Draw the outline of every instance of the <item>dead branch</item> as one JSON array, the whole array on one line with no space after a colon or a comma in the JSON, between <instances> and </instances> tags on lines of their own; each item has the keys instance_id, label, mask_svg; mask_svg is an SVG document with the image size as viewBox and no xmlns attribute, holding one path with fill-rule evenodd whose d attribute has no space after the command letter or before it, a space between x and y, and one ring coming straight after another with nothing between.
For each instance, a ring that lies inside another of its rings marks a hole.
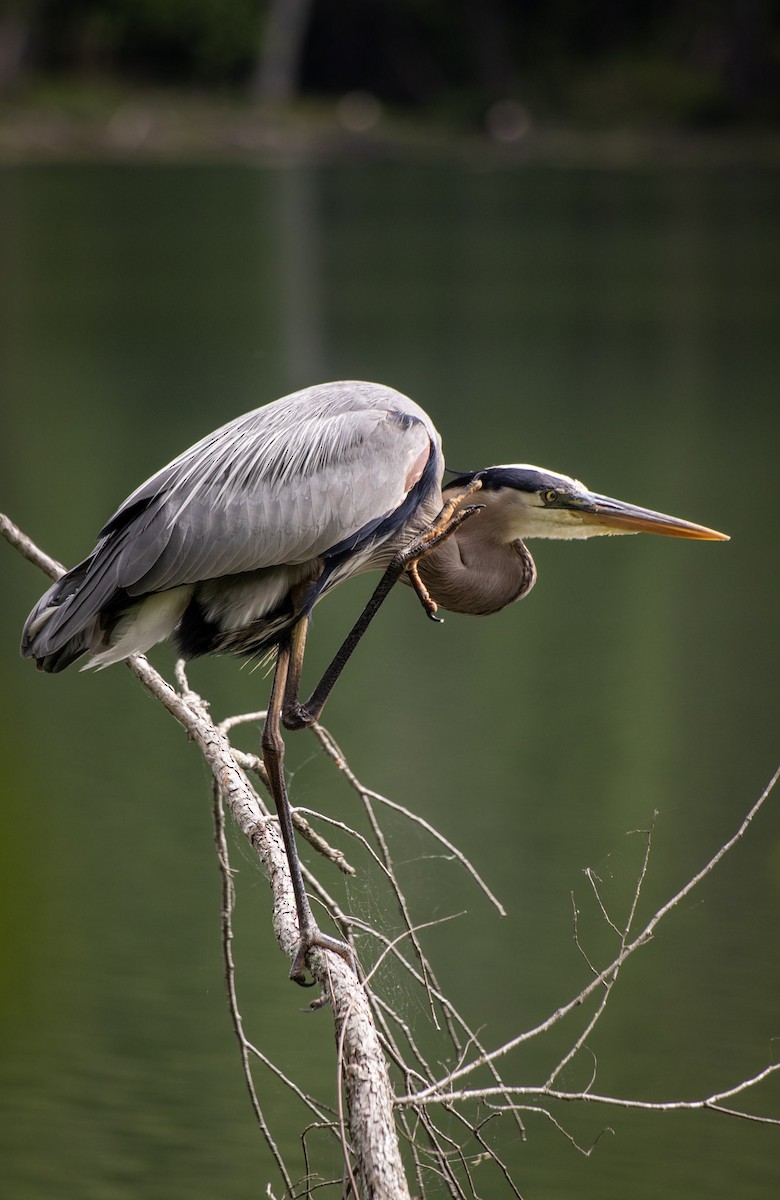
<instances>
[{"instance_id":1,"label":"dead branch","mask_svg":"<svg viewBox=\"0 0 780 1200\"><path fill-rule=\"evenodd\" d=\"M687 1100L648 1101L631 1098L599 1094L589 1090L568 1091L546 1085L508 1086L458 1090L453 1089L444 1097L448 1103L492 1100L509 1094L526 1099L554 1100L612 1106L621 1108L663 1113L678 1111L697 1111L708 1110L762 1124L780 1126L780 1118L756 1114L729 1106L724 1103L744 1094L780 1072L780 1063L771 1063L752 1075L729 1087L704 1097ZM397 1104L414 1106L416 1098L412 1096L399 1099ZM499 1111L505 1110L502 1104L496 1106ZM529 1111L529 1105L524 1105L524 1111Z\"/></svg>"},{"instance_id":2,"label":"dead branch","mask_svg":"<svg viewBox=\"0 0 780 1200\"><path fill-rule=\"evenodd\" d=\"M394 1122L392 1093L386 1065L365 989L353 971L336 955L319 950L311 955L312 974L332 1003L340 1067L347 1104L348 1138L359 1194L367 1200L401 1200L409 1197ZM275 821L264 813L251 783L238 764L227 736L211 720L203 700L188 688L177 692L141 655L126 660L127 668L183 727L201 750L218 790L240 830L254 850L270 883L273 900L273 926L278 944L288 960L293 956L298 935L294 899L281 837ZM64 572L62 566L45 554L8 518L0 513L0 533L27 558L55 580ZM284 1172L285 1187L290 1181Z\"/></svg>"},{"instance_id":3,"label":"dead branch","mask_svg":"<svg viewBox=\"0 0 780 1200\"><path fill-rule=\"evenodd\" d=\"M537 1025L519 1034L495 1050L450 1073L443 1079L416 1095L402 1098L399 1103L421 1103L443 1098L451 1101L456 1091L454 1084L484 1066L493 1063L521 1045L551 1029L612 980L629 957L651 940L658 925L667 916L706 878L711 874L722 860L743 838L780 778L780 766L774 774L735 832L712 856L705 865L673 896L660 907L637 936L628 942L629 928L636 910L636 898L632 905L621 951L610 964L602 970L574 997ZM640 887L646 873L647 861L645 856L639 881ZM467 1093L470 1098L476 1098L479 1089ZM488 1095L491 1091L487 1089L478 1094Z\"/></svg>"},{"instance_id":4,"label":"dead branch","mask_svg":"<svg viewBox=\"0 0 780 1200\"><path fill-rule=\"evenodd\" d=\"M126 665L196 741L213 776L215 838L222 877L223 950L229 1002L246 1082L259 1127L276 1162L288 1200L338 1186L346 1197L409 1199L394 1122L405 1141L418 1196L425 1196L428 1178L446 1195L464 1200L477 1195L474 1168L489 1158L512 1194L521 1195L491 1136L496 1120L511 1118L519 1138L525 1138L524 1113L544 1117L582 1153L589 1156L605 1130L584 1146L568 1131L554 1111L561 1103L578 1103L652 1112L707 1111L769 1125L780 1125L780 1119L749 1112L747 1095L780 1071L775 1062L716 1092L693 1099L650 1101L599 1093L596 1089L597 1061L593 1054L590 1082L574 1091L561 1084L565 1068L591 1051L587 1041L603 1017L625 962L652 939L657 928L743 838L780 777L779 770L737 829L700 870L639 929L635 930L640 894L648 874L653 829L644 830L645 846L627 913L622 918L609 911L594 872L585 871L600 919L616 940L611 961L602 969L587 953L581 938L577 906L573 903L574 942L591 976L585 986L544 1020L491 1050L443 991L424 952L420 934L432 921L415 921L396 874L392 853L377 815L386 807L426 832L464 869L502 916L505 911L465 855L422 818L361 784L326 729L315 725L314 735L357 797L370 831L367 837L345 822L303 809L295 813L296 826L323 856L345 873L352 871L341 850L330 845L318 829L323 826L349 838L357 852L365 854L401 919L401 933L387 934L346 910L311 871L304 870L306 884L351 944L353 929L364 935L371 964L359 979L340 957L319 951L312 955L312 971L326 999L333 1007L338 1064L337 1102L332 1106L309 1095L248 1040L241 1017L232 952L233 879L224 827L224 803L257 856L271 884L274 929L280 948L289 957L298 937L295 907L277 821L251 780L266 783L261 758L232 747L229 735L236 726L263 721L264 712L232 716L215 725L202 698L190 688L183 664L177 664L175 690L140 656ZM286 1085L306 1109L309 1122L301 1136L305 1175L294 1184L264 1116L251 1069L258 1062ZM584 1020L534 1084L512 1084L502 1072L510 1052L558 1027L589 1003ZM441 1043L433 1051L408 1021L399 1003L378 994L376 979L388 962L426 1003L430 1025ZM63 569L1 514L0 531L23 555L54 579ZM343 1179L322 1178L314 1169L310 1143L324 1135L342 1147ZM484 1069L489 1077L487 1086L470 1086L474 1072ZM389 1070L397 1072L399 1097L393 1098Z\"/></svg>"}]
</instances>

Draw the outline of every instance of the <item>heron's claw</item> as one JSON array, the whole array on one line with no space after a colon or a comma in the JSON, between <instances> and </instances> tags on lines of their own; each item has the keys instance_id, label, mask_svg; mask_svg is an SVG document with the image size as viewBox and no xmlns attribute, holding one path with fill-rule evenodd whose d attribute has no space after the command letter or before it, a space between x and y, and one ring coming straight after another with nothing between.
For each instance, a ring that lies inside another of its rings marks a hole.
<instances>
[{"instance_id":1,"label":"heron's claw","mask_svg":"<svg viewBox=\"0 0 780 1200\"><path fill-rule=\"evenodd\" d=\"M337 954L346 961L352 970L356 972L356 968L353 950L347 943L320 931L315 925L302 936L297 945L294 953L290 970L290 979L301 987L311 987L315 985L316 979L306 979L308 969L307 962L307 956L311 950L317 948Z\"/></svg>"},{"instance_id":2,"label":"heron's claw","mask_svg":"<svg viewBox=\"0 0 780 1200\"><path fill-rule=\"evenodd\" d=\"M427 548L431 549L451 535L463 521L485 506L483 505L472 505L465 508L461 508L462 503L482 488L482 479L475 478L464 488L446 501L432 526L423 536L421 540L427 543Z\"/></svg>"},{"instance_id":3,"label":"heron's claw","mask_svg":"<svg viewBox=\"0 0 780 1200\"><path fill-rule=\"evenodd\" d=\"M464 522L485 508L484 504L475 504L451 511L452 502L448 502L432 527L417 538L404 552L410 562L415 563L432 551L454 534Z\"/></svg>"},{"instance_id":4,"label":"heron's claw","mask_svg":"<svg viewBox=\"0 0 780 1200\"><path fill-rule=\"evenodd\" d=\"M419 559L415 558L410 562L406 568L411 584L429 618L441 624L443 619L437 616L438 606L431 596L427 588L419 575L418 566Z\"/></svg>"},{"instance_id":5,"label":"heron's claw","mask_svg":"<svg viewBox=\"0 0 780 1200\"><path fill-rule=\"evenodd\" d=\"M428 617L438 623L442 623L443 619L437 616L438 607L421 578L418 569L420 560L446 540L467 520L485 507L484 505L470 505L461 509L461 502L481 487L481 480L474 480L469 486L447 502L442 509L431 527L415 538L411 544L402 551L400 558L404 569Z\"/></svg>"}]
</instances>

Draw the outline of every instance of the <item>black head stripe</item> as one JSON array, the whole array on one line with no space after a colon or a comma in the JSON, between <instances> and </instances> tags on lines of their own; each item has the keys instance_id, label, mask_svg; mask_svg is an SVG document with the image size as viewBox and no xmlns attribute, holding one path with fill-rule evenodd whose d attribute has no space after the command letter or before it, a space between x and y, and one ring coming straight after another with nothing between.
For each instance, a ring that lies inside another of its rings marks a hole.
<instances>
[{"instance_id":1,"label":"black head stripe","mask_svg":"<svg viewBox=\"0 0 780 1200\"><path fill-rule=\"evenodd\" d=\"M561 488L561 478L535 467L498 466L486 468L479 471L461 475L447 482L446 488L465 487L475 478L481 479L483 490L488 491L509 488L529 493L537 492L545 488Z\"/></svg>"}]
</instances>

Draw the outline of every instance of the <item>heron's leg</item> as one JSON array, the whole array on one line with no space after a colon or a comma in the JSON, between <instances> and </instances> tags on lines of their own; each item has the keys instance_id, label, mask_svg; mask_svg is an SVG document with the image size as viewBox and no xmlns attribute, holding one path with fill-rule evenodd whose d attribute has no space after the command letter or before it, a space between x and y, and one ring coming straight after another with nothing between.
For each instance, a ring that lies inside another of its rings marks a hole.
<instances>
[{"instance_id":1,"label":"heron's leg","mask_svg":"<svg viewBox=\"0 0 780 1200\"><path fill-rule=\"evenodd\" d=\"M284 775L284 743L280 728L280 717L290 664L290 644L282 643L279 648L269 704L261 738L262 755L277 812L289 867L299 926L299 939L291 965L290 978L305 987L306 954L315 946L336 952L353 965L352 951L347 944L321 932L316 923L305 888L295 840L292 816Z\"/></svg>"},{"instance_id":2,"label":"heron's leg","mask_svg":"<svg viewBox=\"0 0 780 1200\"><path fill-rule=\"evenodd\" d=\"M459 508L460 502L482 485L477 481L446 504L431 527L415 537L409 545L397 553L385 572L371 597L307 701L303 704L299 698L302 663L309 618L302 618L296 625L293 633L291 662L283 698L282 721L287 729L297 729L310 726L318 720L331 691L363 635L392 588L405 571L409 572L411 581L429 616L435 617L436 606L416 571L416 563L454 533L461 524L481 509L481 505Z\"/></svg>"},{"instance_id":3,"label":"heron's leg","mask_svg":"<svg viewBox=\"0 0 780 1200\"><path fill-rule=\"evenodd\" d=\"M282 723L289 729L308 727L316 719L299 722L296 718L305 706L300 703L299 696L304 656L310 621L310 617L307 613L297 621L292 631L290 645L290 660L283 699L282 714Z\"/></svg>"},{"instance_id":4,"label":"heron's leg","mask_svg":"<svg viewBox=\"0 0 780 1200\"><path fill-rule=\"evenodd\" d=\"M302 618L293 629L291 665L288 674L283 703L282 720L285 727L292 730L309 727L317 721L336 682L363 635L402 572L403 566L396 567L394 559L380 581L371 597L307 701L302 703L299 696L303 655L309 618Z\"/></svg>"}]
</instances>

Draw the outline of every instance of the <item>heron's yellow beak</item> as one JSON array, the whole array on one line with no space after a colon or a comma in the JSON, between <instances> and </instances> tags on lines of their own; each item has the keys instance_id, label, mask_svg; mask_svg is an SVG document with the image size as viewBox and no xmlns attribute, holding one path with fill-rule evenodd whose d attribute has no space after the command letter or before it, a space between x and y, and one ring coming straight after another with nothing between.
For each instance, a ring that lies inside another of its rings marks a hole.
<instances>
[{"instance_id":1,"label":"heron's yellow beak","mask_svg":"<svg viewBox=\"0 0 780 1200\"><path fill-rule=\"evenodd\" d=\"M605 496L591 495L592 503L578 510L584 522L598 526L606 532L613 529L615 533L626 533L641 532L692 539L727 541L730 536L709 528L664 514L632 505Z\"/></svg>"}]
</instances>

